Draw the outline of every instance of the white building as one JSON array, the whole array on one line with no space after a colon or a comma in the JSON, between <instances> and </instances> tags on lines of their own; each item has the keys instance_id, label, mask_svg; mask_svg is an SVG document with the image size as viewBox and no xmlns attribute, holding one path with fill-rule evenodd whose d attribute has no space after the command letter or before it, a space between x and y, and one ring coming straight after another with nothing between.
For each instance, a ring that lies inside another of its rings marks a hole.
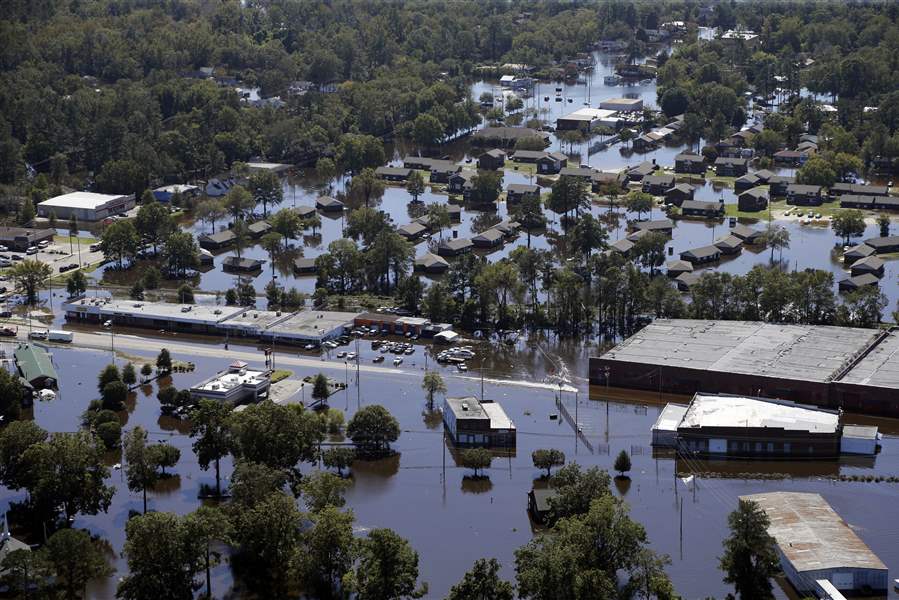
<instances>
[{"instance_id":1,"label":"white building","mask_svg":"<svg viewBox=\"0 0 899 600\"><path fill-rule=\"evenodd\" d=\"M513 422L498 403L486 400L482 402L474 397L453 398L448 396L444 401L443 412L444 423L454 443L459 446L512 447L516 446L516 428Z\"/></svg>"},{"instance_id":2,"label":"white building","mask_svg":"<svg viewBox=\"0 0 899 600\"><path fill-rule=\"evenodd\" d=\"M135 199L133 195L113 195L78 191L54 197L39 203L36 208L38 216L45 217L50 217L51 213L59 220L69 220L74 215L80 221L99 221L114 215L123 214L135 206Z\"/></svg>"},{"instance_id":3,"label":"white building","mask_svg":"<svg viewBox=\"0 0 899 600\"><path fill-rule=\"evenodd\" d=\"M586 131L590 130L597 126L601 125L612 128L616 128L620 120L617 116L615 110L610 110L603 107L599 109L587 107L584 107L557 119L556 128L560 130L569 130L580 129Z\"/></svg>"},{"instance_id":4,"label":"white building","mask_svg":"<svg viewBox=\"0 0 899 600\"><path fill-rule=\"evenodd\" d=\"M190 393L193 400L210 399L233 404L238 404L246 401L255 402L262 396L267 395L271 384L271 371L250 370L244 361L235 361L224 371L218 373L214 376L190 388Z\"/></svg>"}]
</instances>

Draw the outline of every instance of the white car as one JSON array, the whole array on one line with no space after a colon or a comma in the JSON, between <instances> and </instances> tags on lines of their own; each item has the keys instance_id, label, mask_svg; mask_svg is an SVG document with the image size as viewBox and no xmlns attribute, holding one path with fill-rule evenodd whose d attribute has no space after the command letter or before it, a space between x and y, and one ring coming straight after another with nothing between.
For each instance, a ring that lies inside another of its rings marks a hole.
<instances>
[{"instance_id":1,"label":"white car","mask_svg":"<svg viewBox=\"0 0 899 600\"><path fill-rule=\"evenodd\" d=\"M350 352L346 354L346 358L348 361L352 361L356 359L357 355L355 352Z\"/></svg>"},{"instance_id":2,"label":"white car","mask_svg":"<svg viewBox=\"0 0 899 600\"><path fill-rule=\"evenodd\" d=\"M48 331L44 330L35 330L30 332L28 337L31 339L40 340L46 340L48 336Z\"/></svg>"},{"instance_id":3,"label":"white car","mask_svg":"<svg viewBox=\"0 0 899 600\"><path fill-rule=\"evenodd\" d=\"M26 255L34 255L38 253L40 248L33 246L26 249Z\"/></svg>"}]
</instances>

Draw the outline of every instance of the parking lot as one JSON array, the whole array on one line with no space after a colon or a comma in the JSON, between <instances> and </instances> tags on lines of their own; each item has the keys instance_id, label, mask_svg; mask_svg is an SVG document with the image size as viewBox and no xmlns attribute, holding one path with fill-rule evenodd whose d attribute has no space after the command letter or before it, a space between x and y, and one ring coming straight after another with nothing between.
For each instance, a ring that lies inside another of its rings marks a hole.
<instances>
[{"instance_id":1,"label":"parking lot","mask_svg":"<svg viewBox=\"0 0 899 600\"><path fill-rule=\"evenodd\" d=\"M91 250L92 245L98 242L74 241L71 245L67 242L57 242L47 244L43 247L34 247L25 252L12 251L0 246L0 268L8 268L25 259L40 261L50 266L54 275L75 270L81 266L86 266L100 262L104 259L103 254L98 248Z\"/></svg>"}]
</instances>

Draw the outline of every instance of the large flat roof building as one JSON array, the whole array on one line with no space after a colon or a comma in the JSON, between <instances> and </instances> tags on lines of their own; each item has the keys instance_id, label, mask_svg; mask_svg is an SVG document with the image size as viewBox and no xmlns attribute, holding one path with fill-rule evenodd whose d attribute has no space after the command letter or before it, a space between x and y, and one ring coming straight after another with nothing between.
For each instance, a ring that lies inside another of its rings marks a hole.
<instances>
[{"instance_id":1,"label":"large flat roof building","mask_svg":"<svg viewBox=\"0 0 899 600\"><path fill-rule=\"evenodd\" d=\"M114 325L119 325L171 330L189 331L199 333L220 333L219 324L226 319L245 311L246 307L170 303L86 297L63 304L67 319L100 322L112 320Z\"/></svg>"},{"instance_id":2,"label":"large flat roof building","mask_svg":"<svg viewBox=\"0 0 899 600\"><path fill-rule=\"evenodd\" d=\"M813 405L888 416L899 416L899 384L895 369L899 330L884 331L872 329L733 321L658 319L603 355L590 358L590 383L633 389L641 389L691 395L697 392L713 392L786 399Z\"/></svg>"},{"instance_id":3,"label":"large flat roof building","mask_svg":"<svg viewBox=\"0 0 899 600\"><path fill-rule=\"evenodd\" d=\"M53 214L59 220L69 220L74 215L80 221L99 221L111 216L118 215L126 212L135 206L135 200L133 195L115 195L78 191L54 197L39 203L36 208L38 216L49 217Z\"/></svg>"},{"instance_id":4,"label":"large flat roof building","mask_svg":"<svg viewBox=\"0 0 899 600\"><path fill-rule=\"evenodd\" d=\"M773 492L742 496L741 500L755 501L771 520L767 531L775 539L782 568L792 585L801 593L823 591L820 582L828 582L839 591L863 590L883 591L888 589L888 571L886 566L818 493Z\"/></svg>"},{"instance_id":5,"label":"large flat roof building","mask_svg":"<svg viewBox=\"0 0 899 600\"><path fill-rule=\"evenodd\" d=\"M193 400L211 399L232 404L236 404L246 401L256 401L262 396L267 395L271 384L271 371L249 369L247 363L240 361L234 361L227 369L191 387L189 391Z\"/></svg>"},{"instance_id":6,"label":"large flat roof building","mask_svg":"<svg viewBox=\"0 0 899 600\"><path fill-rule=\"evenodd\" d=\"M317 343L338 337L351 327L354 319L358 313L310 310L304 310L290 315L287 319L278 322L264 331L262 337L278 342Z\"/></svg>"},{"instance_id":7,"label":"large flat roof building","mask_svg":"<svg viewBox=\"0 0 899 600\"><path fill-rule=\"evenodd\" d=\"M516 443L516 429L514 424L505 412L500 404L490 401L481 402L473 396L456 398L452 397L445 397L443 415L445 424L454 443L459 446L514 447Z\"/></svg>"}]
</instances>

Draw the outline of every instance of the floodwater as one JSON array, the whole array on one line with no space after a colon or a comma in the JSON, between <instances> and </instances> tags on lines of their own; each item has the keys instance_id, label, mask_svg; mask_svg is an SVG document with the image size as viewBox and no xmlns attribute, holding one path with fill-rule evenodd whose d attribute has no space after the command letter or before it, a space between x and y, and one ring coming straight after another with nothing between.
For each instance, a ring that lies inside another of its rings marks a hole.
<instances>
[{"instance_id":1,"label":"floodwater","mask_svg":"<svg viewBox=\"0 0 899 600\"><path fill-rule=\"evenodd\" d=\"M478 557L497 557L503 565L503 577L514 579L514 549L528 542L535 530L526 511L526 492L545 483L529 457L534 449L552 447L565 451L568 461L609 469L617 453L625 449L632 457L631 485L614 487L628 501L634 518L645 525L652 548L672 558L668 570L677 590L687 598L724 595L729 591L716 568L721 539L727 535L726 518L740 495L779 490L820 492L890 568L899 568L899 521L895 506L899 496L899 484L835 482L837 475L899 475L899 422L849 416L847 422L876 422L885 433L882 452L873 460L756 463L676 461L666 453L652 454L649 431L664 402L674 398L587 386L580 377L573 382L579 392L563 391L563 419L556 404L558 389L542 381L561 366L537 349L495 349L484 343L474 345L478 355L487 357L482 383L478 359L470 361L471 371L463 376L433 362L433 349L423 344L396 372L362 373L358 387L352 365L324 358L320 368L331 377L349 379L349 389L332 397L331 405L351 416L361 405L383 404L398 418L403 433L395 445L398 455L389 461L356 462L347 501L360 528L389 527L408 539L420 555L421 580L430 583L430 597L441 598ZM469 480L465 469L456 466L452 447L445 445L439 416L427 414L420 384L427 352L432 352L427 364L444 375L451 396L483 396L501 402L518 429L517 448L511 455L498 452L485 482ZM200 485L214 483L213 471L200 472L184 425L160 416L155 384L137 390L123 415L126 430L138 424L150 431L151 440L169 442L183 451L173 477L148 496L150 510L185 513L197 508ZM50 431L74 431L95 390L96 373L110 360L110 351L54 348L53 359L60 376L60 395L54 400L35 404L34 421ZM118 554L124 544L124 526L130 512L142 509L140 495L128 492L121 470L113 470L109 481L118 488L108 514L77 517L75 524L107 539ZM179 350L172 357L197 363L195 373L174 373L172 384L184 388L225 367L228 351L218 360ZM146 355L127 358L152 360L159 347L169 343L221 346L221 340L201 340L182 335L159 337L153 332L139 332L149 338ZM110 597L126 563L117 557L118 575L92 586L93 597ZM220 596L233 584L228 565L215 570L214 588ZM718 477L700 477L694 493L674 476L690 472L717 473ZM295 349L277 349L281 368L290 368L290 356L302 355ZM368 365L375 354L367 340L360 340L361 362ZM583 437L576 439L566 415L579 423ZM256 347L231 343L231 352L258 351ZM768 472L790 476L783 480L763 480ZM4 504L23 497L4 490ZM313 374L310 369L294 368L297 377ZM683 502L683 538L680 533L680 498ZM121 456L112 453L107 464L121 462ZM232 465L225 460L223 475L229 477ZM258 352L253 367L262 365L262 352ZM122 331L117 336L135 335L139 330Z\"/></svg>"}]
</instances>

